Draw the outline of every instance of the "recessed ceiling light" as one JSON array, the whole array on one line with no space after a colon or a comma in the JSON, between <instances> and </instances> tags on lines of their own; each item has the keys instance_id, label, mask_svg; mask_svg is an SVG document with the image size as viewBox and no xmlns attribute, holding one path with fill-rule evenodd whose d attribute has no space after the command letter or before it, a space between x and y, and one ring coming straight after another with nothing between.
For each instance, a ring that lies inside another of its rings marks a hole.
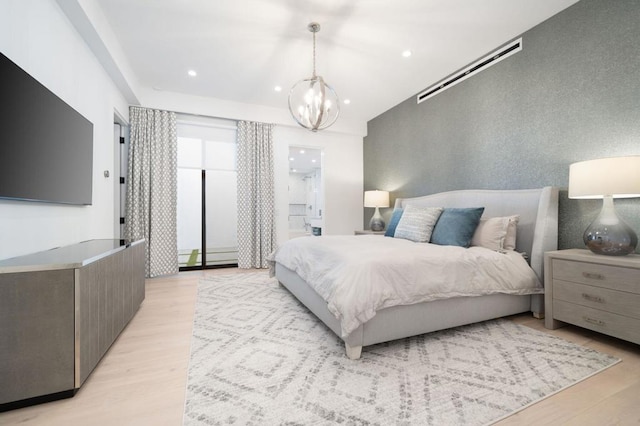
<instances>
[{"instance_id":1,"label":"recessed ceiling light","mask_svg":"<svg viewBox=\"0 0 640 426\"><path fill-rule=\"evenodd\" d=\"M194 70L189 70L188 73L189 76L193 77L197 76L197 72Z\"/></svg>"},{"instance_id":2,"label":"recessed ceiling light","mask_svg":"<svg viewBox=\"0 0 640 426\"><path fill-rule=\"evenodd\" d=\"M280 92L282 91L282 87L280 86L275 86L274 89L276 92Z\"/></svg>"},{"instance_id":3,"label":"recessed ceiling light","mask_svg":"<svg viewBox=\"0 0 640 426\"><path fill-rule=\"evenodd\" d=\"M350 99L346 99L342 102L347 105L351 103Z\"/></svg>"},{"instance_id":4,"label":"recessed ceiling light","mask_svg":"<svg viewBox=\"0 0 640 426\"><path fill-rule=\"evenodd\" d=\"M294 161L294 157L290 157L289 159L290 161Z\"/></svg>"},{"instance_id":5,"label":"recessed ceiling light","mask_svg":"<svg viewBox=\"0 0 640 426\"><path fill-rule=\"evenodd\" d=\"M314 159L312 159L312 163L315 163L317 161Z\"/></svg>"},{"instance_id":6,"label":"recessed ceiling light","mask_svg":"<svg viewBox=\"0 0 640 426\"><path fill-rule=\"evenodd\" d=\"M292 169L292 172L297 172L297 170L296 169Z\"/></svg>"},{"instance_id":7,"label":"recessed ceiling light","mask_svg":"<svg viewBox=\"0 0 640 426\"><path fill-rule=\"evenodd\" d=\"M402 52L402 56L406 58L410 57L412 55L412 51L410 50L406 50Z\"/></svg>"},{"instance_id":8,"label":"recessed ceiling light","mask_svg":"<svg viewBox=\"0 0 640 426\"><path fill-rule=\"evenodd\" d=\"M300 154L304 154L305 152L305 150L300 150Z\"/></svg>"}]
</instances>

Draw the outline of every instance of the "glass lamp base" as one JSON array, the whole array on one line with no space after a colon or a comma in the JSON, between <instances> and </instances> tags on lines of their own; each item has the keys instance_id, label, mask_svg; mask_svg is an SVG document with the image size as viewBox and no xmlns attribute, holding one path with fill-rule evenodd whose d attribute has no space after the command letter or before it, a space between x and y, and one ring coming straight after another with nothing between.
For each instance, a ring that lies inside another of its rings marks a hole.
<instances>
[{"instance_id":1,"label":"glass lamp base","mask_svg":"<svg viewBox=\"0 0 640 426\"><path fill-rule=\"evenodd\" d=\"M584 242L588 249L597 254L615 256L622 256L634 253L638 242L636 233L620 218L616 215L613 205L613 201L611 197L605 197L603 200L603 208L600 214L586 230L583 236Z\"/></svg>"},{"instance_id":2,"label":"glass lamp base","mask_svg":"<svg viewBox=\"0 0 640 426\"><path fill-rule=\"evenodd\" d=\"M385 227L385 223L379 211L378 207L376 207L375 212L370 221L370 229L373 231L383 231Z\"/></svg>"}]
</instances>

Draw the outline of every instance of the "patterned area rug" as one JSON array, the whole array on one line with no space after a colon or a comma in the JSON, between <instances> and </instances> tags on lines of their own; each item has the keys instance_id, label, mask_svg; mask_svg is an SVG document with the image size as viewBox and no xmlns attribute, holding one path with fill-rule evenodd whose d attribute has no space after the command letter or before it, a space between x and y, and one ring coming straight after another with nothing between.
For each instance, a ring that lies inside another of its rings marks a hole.
<instances>
[{"instance_id":1,"label":"patterned area rug","mask_svg":"<svg viewBox=\"0 0 640 426\"><path fill-rule=\"evenodd\" d=\"M366 347L360 360L347 359L342 341L265 272L215 276L200 281L194 323L184 420L184 425L315 425L334 424L365 425L480 425L494 422L617 363L617 359L506 320L496 320Z\"/></svg>"}]
</instances>

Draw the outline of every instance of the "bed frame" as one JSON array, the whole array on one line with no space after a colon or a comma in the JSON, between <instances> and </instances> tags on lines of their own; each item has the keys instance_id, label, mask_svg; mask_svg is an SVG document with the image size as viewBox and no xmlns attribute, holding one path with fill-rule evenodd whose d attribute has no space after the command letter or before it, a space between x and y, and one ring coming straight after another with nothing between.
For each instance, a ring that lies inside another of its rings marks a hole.
<instances>
[{"instance_id":1,"label":"bed frame","mask_svg":"<svg viewBox=\"0 0 640 426\"><path fill-rule=\"evenodd\" d=\"M516 295L496 294L476 297L462 297L387 308L378 311L376 316L355 330L344 339L347 357L354 360L360 358L362 347L444 329L530 311L540 318L544 315L544 295ZM397 199L394 207L411 205L427 207L485 207L483 218L520 214L517 230L516 250L527 254L532 268L542 283L544 278L543 269L544 251L557 250L558 210L558 188L545 187L538 189L516 190L464 190L439 193L422 197ZM340 336L340 322L327 310L327 304L300 276L276 262L276 276L280 284L284 286L335 333Z\"/></svg>"}]
</instances>

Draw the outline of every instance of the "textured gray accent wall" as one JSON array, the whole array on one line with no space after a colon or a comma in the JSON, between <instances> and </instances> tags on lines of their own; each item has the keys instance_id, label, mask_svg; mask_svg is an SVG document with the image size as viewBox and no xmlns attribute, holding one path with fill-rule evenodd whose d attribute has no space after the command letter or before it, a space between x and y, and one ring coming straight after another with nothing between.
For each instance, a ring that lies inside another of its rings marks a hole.
<instances>
[{"instance_id":1,"label":"textured gray accent wall","mask_svg":"<svg viewBox=\"0 0 640 426\"><path fill-rule=\"evenodd\" d=\"M602 204L601 200L569 200L567 194L569 165L573 162L597 158L640 154L640 0L582 0L574 5L523 34L523 50L516 54L420 104L414 96L370 121L364 144L364 188L390 190L392 199L460 189L509 189L532 188L552 185L561 187L559 235L559 248L584 247L581 234L599 212ZM640 200L615 200L617 211L636 231L640 231ZM374 209L365 209L364 226L368 224ZM388 221L392 209L383 209L383 214ZM434 82L424 82L426 88Z\"/></svg>"}]
</instances>

